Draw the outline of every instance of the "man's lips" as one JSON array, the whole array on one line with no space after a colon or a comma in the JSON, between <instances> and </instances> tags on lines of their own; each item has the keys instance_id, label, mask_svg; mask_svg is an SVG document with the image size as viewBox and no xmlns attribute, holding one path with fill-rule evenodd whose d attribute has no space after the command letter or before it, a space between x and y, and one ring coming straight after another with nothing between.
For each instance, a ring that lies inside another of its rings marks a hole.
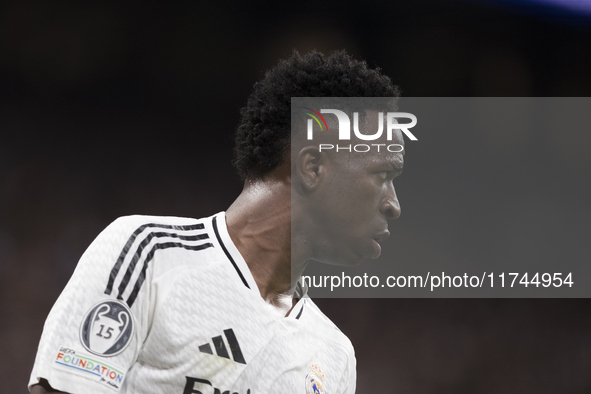
<instances>
[{"instance_id":1,"label":"man's lips","mask_svg":"<svg viewBox=\"0 0 591 394\"><path fill-rule=\"evenodd\" d=\"M377 234L373 237L374 240L379 243L385 240L390 236L390 232L387 230L383 231L385 232L381 232Z\"/></svg>"}]
</instances>

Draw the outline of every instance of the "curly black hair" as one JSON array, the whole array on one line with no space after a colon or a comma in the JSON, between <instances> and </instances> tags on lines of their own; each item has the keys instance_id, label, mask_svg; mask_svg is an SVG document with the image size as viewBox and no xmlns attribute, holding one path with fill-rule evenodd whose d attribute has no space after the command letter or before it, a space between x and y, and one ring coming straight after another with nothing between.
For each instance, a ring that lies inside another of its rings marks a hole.
<instances>
[{"instance_id":1,"label":"curly black hair","mask_svg":"<svg viewBox=\"0 0 591 394\"><path fill-rule=\"evenodd\" d=\"M289 151L291 136L290 131L291 97L399 97L399 88L392 83L390 78L382 74L380 69L369 69L365 61L355 60L341 49L327 56L317 51L312 51L302 56L296 51L288 58L280 61L278 65L266 72L264 79L256 83L245 107L241 109L241 121L236 133L234 165L242 179L256 179L264 176L284 162Z\"/></svg>"}]
</instances>

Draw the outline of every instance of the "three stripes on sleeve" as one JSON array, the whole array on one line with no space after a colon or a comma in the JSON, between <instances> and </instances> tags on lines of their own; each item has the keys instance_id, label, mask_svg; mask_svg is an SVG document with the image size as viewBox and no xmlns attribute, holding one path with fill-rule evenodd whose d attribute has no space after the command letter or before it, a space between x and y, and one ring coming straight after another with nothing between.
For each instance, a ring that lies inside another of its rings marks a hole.
<instances>
[{"instance_id":1,"label":"three stripes on sleeve","mask_svg":"<svg viewBox=\"0 0 591 394\"><path fill-rule=\"evenodd\" d=\"M133 305L145 280L148 267L153 258L156 251L171 248L182 248L187 250L198 251L213 247L212 243L206 241L210 238L206 231L195 233L196 230L204 230L204 223L189 225L171 225L152 223L148 223L137 228L128 239L111 270L104 293L108 295L112 295L117 277L121 277L117 291L117 299L123 300L123 296L130 285L134 273L138 268L140 271L126 300L129 307ZM121 270L126 260L129 260L126 271ZM144 252L146 248L150 249L144 256ZM205 242L195 244L196 240ZM167 239L161 241L162 237ZM155 238L157 242L152 242Z\"/></svg>"}]
</instances>

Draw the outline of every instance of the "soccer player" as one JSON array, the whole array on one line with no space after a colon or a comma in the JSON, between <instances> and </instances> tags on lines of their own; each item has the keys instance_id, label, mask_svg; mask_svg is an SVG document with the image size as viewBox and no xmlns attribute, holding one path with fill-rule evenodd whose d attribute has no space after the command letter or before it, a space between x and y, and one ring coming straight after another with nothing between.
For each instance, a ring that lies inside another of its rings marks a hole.
<instances>
[{"instance_id":1,"label":"soccer player","mask_svg":"<svg viewBox=\"0 0 591 394\"><path fill-rule=\"evenodd\" d=\"M387 220L399 217L400 209L392 182L402 169L402 153L347 155L323 152L301 137L291 151L290 97L397 97L398 91L389 78L340 50L327 57L315 51L302 56L297 53L282 61L257 83L242 113L236 136L235 166L245 181L243 191L227 211L202 219L172 217L130 216L117 219L101 233L82 256L73 275L46 320L29 385L32 394L55 393L237 393L242 394L283 393L350 394L355 392L356 375L354 351L349 340L314 304L297 281L309 260L342 265L356 264L364 257L376 258L380 253L379 242L388 237ZM394 142L403 144L400 132Z\"/></svg>"}]
</instances>

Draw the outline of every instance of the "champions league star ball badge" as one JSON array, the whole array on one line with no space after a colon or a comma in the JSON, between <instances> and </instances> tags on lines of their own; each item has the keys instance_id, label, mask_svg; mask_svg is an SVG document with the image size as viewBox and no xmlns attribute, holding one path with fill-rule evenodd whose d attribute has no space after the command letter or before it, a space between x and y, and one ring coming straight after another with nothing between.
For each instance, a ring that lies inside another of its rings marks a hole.
<instances>
[{"instance_id":1,"label":"champions league star ball badge","mask_svg":"<svg viewBox=\"0 0 591 394\"><path fill-rule=\"evenodd\" d=\"M131 313L128 307L123 303L117 300L105 300L93 306L86 315L80 329L80 338L83 345L88 351L96 355L110 357L120 354L129 344L133 335L134 329L134 325Z\"/></svg>"},{"instance_id":2,"label":"champions league star ball badge","mask_svg":"<svg viewBox=\"0 0 591 394\"><path fill-rule=\"evenodd\" d=\"M324 388L324 382L326 378L324 374L321 370L318 364L312 362L309 367L313 370L306 376L306 394L327 394Z\"/></svg>"}]
</instances>

